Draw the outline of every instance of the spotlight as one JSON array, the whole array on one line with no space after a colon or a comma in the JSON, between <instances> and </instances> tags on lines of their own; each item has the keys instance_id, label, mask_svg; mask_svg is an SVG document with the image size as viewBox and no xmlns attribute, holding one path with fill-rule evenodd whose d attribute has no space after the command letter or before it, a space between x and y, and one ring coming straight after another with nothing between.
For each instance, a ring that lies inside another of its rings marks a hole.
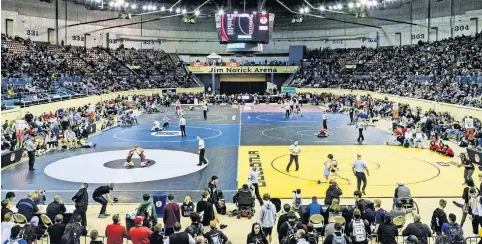
<instances>
[{"instance_id":1,"label":"spotlight","mask_svg":"<svg viewBox=\"0 0 482 244\"><path fill-rule=\"evenodd\" d=\"M372 1L372 6L377 6L378 4L379 3L375 0Z\"/></svg>"},{"instance_id":2,"label":"spotlight","mask_svg":"<svg viewBox=\"0 0 482 244\"><path fill-rule=\"evenodd\" d=\"M142 8L142 10L147 10L148 6L147 8L147 5L144 5Z\"/></svg>"},{"instance_id":3,"label":"spotlight","mask_svg":"<svg viewBox=\"0 0 482 244\"><path fill-rule=\"evenodd\" d=\"M195 10L194 14L196 15L194 16L199 16L200 15L200 11L199 10Z\"/></svg>"},{"instance_id":4,"label":"spotlight","mask_svg":"<svg viewBox=\"0 0 482 244\"><path fill-rule=\"evenodd\" d=\"M325 11L326 10L325 6L321 6L319 7L320 11Z\"/></svg>"},{"instance_id":5,"label":"spotlight","mask_svg":"<svg viewBox=\"0 0 482 244\"><path fill-rule=\"evenodd\" d=\"M148 7L149 12L150 10L151 12L154 8L154 6L150 5Z\"/></svg>"},{"instance_id":6,"label":"spotlight","mask_svg":"<svg viewBox=\"0 0 482 244\"><path fill-rule=\"evenodd\" d=\"M137 5L136 4L132 4L131 7L131 9L136 9L137 7Z\"/></svg>"},{"instance_id":7,"label":"spotlight","mask_svg":"<svg viewBox=\"0 0 482 244\"><path fill-rule=\"evenodd\" d=\"M109 3L110 8L111 7L113 7L115 3L112 1Z\"/></svg>"},{"instance_id":8,"label":"spotlight","mask_svg":"<svg viewBox=\"0 0 482 244\"><path fill-rule=\"evenodd\" d=\"M124 5L124 0L118 0L115 4L116 6L120 6Z\"/></svg>"},{"instance_id":9,"label":"spotlight","mask_svg":"<svg viewBox=\"0 0 482 244\"><path fill-rule=\"evenodd\" d=\"M304 14L304 8L300 8L299 12L302 14Z\"/></svg>"},{"instance_id":10,"label":"spotlight","mask_svg":"<svg viewBox=\"0 0 482 244\"><path fill-rule=\"evenodd\" d=\"M153 10L157 10L157 6L153 6Z\"/></svg>"},{"instance_id":11,"label":"spotlight","mask_svg":"<svg viewBox=\"0 0 482 244\"><path fill-rule=\"evenodd\" d=\"M124 3L124 7L126 8L130 5L128 3Z\"/></svg>"},{"instance_id":12,"label":"spotlight","mask_svg":"<svg viewBox=\"0 0 482 244\"><path fill-rule=\"evenodd\" d=\"M328 7L329 10L333 10L333 7L331 6Z\"/></svg>"},{"instance_id":13,"label":"spotlight","mask_svg":"<svg viewBox=\"0 0 482 244\"><path fill-rule=\"evenodd\" d=\"M368 1L369 0L359 0L360 4L363 5L367 5Z\"/></svg>"},{"instance_id":14,"label":"spotlight","mask_svg":"<svg viewBox=\"0 0 482 244\"><path fill-rule=\"evenodd\" d=\"M305 13L309 13L309 8L307 7L304 8Z\"/></svg>"},{"instance_id":15,"label":"spotlight","mask_svg":"<svg viewBox=\"0 0 482 244\"><path fill-rule=\"evenodd\" d=\"M224 10L220 9L218 12L218 14L223 15L224 14Z\"/></svg>"},{"instance_id":16,"label":"spotlight","mask_svg":"<svg viewBox=\"0 0 482 244\"><path fill-rule=\"evenodd\" d=\"M179 14L181 11L180 7L179 9L178 7L176 10L176 14L177 12Z\"/></svg>"},{"instance_id":17,"label":"spotlight","mask_svg":"<svg viewBox=\"0 0 482 244\"><path fill-rule=\"evenodd\" d=\"M343 5L342 4L338 4L337 7L338 10L342 10L343 9Z\"/></svg>"},{"instance_id":18,"label":"spotlight","mask_svg":"<svg viewBox=\"0 0 482 244\"><path fill-rule=\"evenodd\" d=\"M256 15L258 13L255 11L253 11L253 14Z\"/></svg>"},{"instance_id":19,"label":"spotlight","mask_svg":"<svg viewBox=\"0 0 482 244\"><path fill-rule=\"evenodd\" d=\"M174 10L171 8L170 7L169 12L172 12Z\"/></svg>"},{"instance_id":20,"label":"spotlight","mask_svg":"<svg viewBox=\"0 0 482 244\"><path fill-rule=\"evenodd\" d=\"M266 13L266 11L262 11L262 14L265 15Z\"/></svg>"},{"instance_id":21,"label":"spotlight","mask_svg":"<svg viewBox=\"0 0 482 244\"><path fill-rule=\"evenodd\" d=\"M351 8L349 9L354 8L354 3L350 2L349 4L348 2L348 8Z\"/></svg>"},{"instance_id":22,"label":"spotlight","mask_svg":"<svg viewBox=\"0 0 482 244\"><path fill-rule=\"evenodd\" d=\"M182 11L182 14L186 14L187 12L186 8L185 10L184 8Z\"/></svg>"},{"instance_id":23,"label":"spotlight","mask_svg":"<svg viewBox=\"0 0 482 244\"><path fill-rule=\"evenodd\" d=\"M165 11L165 6L162 6L161 9L161 11Z\"/></svg>"},{"instance_id":24,"label":"spotlight","mask_svg":"<svg viewBox=\"0 0 482 244\"><path fill-rule=\"evenodd\" d=\"M235 11L232 13L237 14L238 14L238 11Z\"/></svg>"},{"instance_id":25,"label":"spotlight","mask_svg":"<svg viewBox=\"0 0 482 244\"><path fill-rule=\"evenodd\" d=\"M357 8L360 8L361 7L361 3L357 2L356 5Z\"/></svg>"}]
</instances>

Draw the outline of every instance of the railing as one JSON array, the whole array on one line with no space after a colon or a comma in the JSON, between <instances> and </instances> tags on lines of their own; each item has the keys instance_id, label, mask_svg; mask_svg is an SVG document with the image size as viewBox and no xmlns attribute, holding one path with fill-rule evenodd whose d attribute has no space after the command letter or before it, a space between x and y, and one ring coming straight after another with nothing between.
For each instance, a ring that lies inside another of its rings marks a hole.
<instances>
[{"instance_id":1,"label":"railing","mask_svg":"<svg viewBox=\"0 0 482 244\"><path fill-rule=\"evenodd\" d=\"M300 69L301 67L302 66L298 67L298 69L290 75L288 79L283 83L283 86L289 86L289 85L294 78Z\"/></svg>"}]
</instances>

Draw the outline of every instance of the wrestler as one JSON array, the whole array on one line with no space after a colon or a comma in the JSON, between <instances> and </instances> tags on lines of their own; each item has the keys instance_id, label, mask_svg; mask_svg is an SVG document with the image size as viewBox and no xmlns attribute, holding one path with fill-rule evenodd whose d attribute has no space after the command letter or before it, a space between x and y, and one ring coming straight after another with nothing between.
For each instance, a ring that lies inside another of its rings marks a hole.
<instances>
[{"instance_id":1,"label":"wrestler","mask_svg":"<svg viewBox=\"0 0 482 244\"><path fill-rule=\"evenodd\" d=\"M319 138L323 138L328 137L328 131L326 129L322 128L319 132L314 134L316 136Z\"/></svg>"},{"instance_id":2,"label":"wrestler","mask_svg":"<svg viewBox=\"0 0 482 244\"><path fill-rule=\"evenodd\" d=\"M152 129L151 127L151 132L161 131L164 129L160 127L160 122L157 120L155 120Z\"/></svg>"},{"instance_id":3,"label":"wrestler","mask_svg":"<svg viewBox=\"0 0 482 244\"><path fill-rule=\"evenodd\" d=\"M132 149L130 150L126 159L126 161L124 165L126 167L134 167L134 163L132 161L132 157L136 154L140 157L141 161L140 165L143 167L149 166L149 162L146 162L146 159L144 154L144 150L138 145L137 145Z\"/></svg>"}]
</instances>

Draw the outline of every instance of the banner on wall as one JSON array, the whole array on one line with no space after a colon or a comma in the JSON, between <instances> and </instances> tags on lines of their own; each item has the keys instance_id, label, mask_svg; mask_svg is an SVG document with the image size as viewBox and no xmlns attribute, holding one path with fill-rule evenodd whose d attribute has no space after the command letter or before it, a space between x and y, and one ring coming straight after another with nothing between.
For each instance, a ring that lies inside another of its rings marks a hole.
<instances>
[{"instance_id":1,"label":"banner on wall","mask_svg":"<svg viewBox=\"0 0 482 244\"><path fill-rule=\"evenodd\" d=\"M251 74L260 73L264 74L275 73L291 73L295 72L298 68L298 66L241 66L237 67L223 66L188 66L187 69L191 72L195 74L209 74L213 73L224 74Z\"/></svg>"},{"instance_id":2,"label":"banner on wall","mask_svg":"<svg viewBox=\"0 0 482 244\"><path fill-rule=\"evenodd\" d=\"M393 118L397 119L399 116L399 112L398 114L399 110L399 106L398 103L394 103L392 107L393 113Z\"/></svg>"},{"instance_id":3,"label":"banner on wall","mask_svg":"<svg viewBox=\"0 0 482 244\"><path fill-rule=\"evenodd\" d=\"M465 126L463 126L467 129L471 129L474 128L474 123L473 119L469 118L465 118L464 123Z\"/></svg>"},{"instance_id":4,"label":"banner on wall","mask_svg":"<svg viewBox=\"0 0 482 244\"><path fill-rule=\"evenodd\" d=\"M194 61L190 62L190 66L197 67L201 67L205 66L205 63L203 62L192 62Z\"/></svg>"},{"instance_id":5,"label":"banner on wall","mask_svg":"<svg viewBox=\"0 0 482 244\"><path fill-rule=\"evenodd\" d=\"M228 62L227 61L226 66L231 67L236 67L240 66L240 62Z\"/></svg>"},{"instance_id":6,"label":"banner on wall","mask_svg":"<svg viewBox=\"0 0 482 244\"><path fill-rule=\"evenodd\" d=\"M23 130L27 128L27 124L25 120L16 120L15 123L15 129L19 130Z\"/></svg>"},{"instance_id":7,"label":"banner on wall","mask_svg":"<svg viewBox=\"0 0 482 244\"><path fill-rule=\"evenodd\" d=\"M296 88L290 87L282 87L282 92L284 93L293 94L291 95L296 94Z\"/></svg>"}]
</instances>

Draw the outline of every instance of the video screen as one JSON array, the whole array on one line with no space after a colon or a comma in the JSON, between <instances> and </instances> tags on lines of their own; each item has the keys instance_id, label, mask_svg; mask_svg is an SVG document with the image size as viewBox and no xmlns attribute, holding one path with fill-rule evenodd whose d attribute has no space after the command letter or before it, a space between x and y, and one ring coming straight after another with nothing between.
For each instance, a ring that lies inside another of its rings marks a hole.
<instances>
[{"instance_id":1,"label":"video screen","mask_svg":"<svg viewBox=\"0 0 482 244\"><path fill-rule=\"evenodd\" d=\"M239 42L259 42L268 43L270 35L269 14L256 13L226 13L224 14L216 14L216 26L220 42L224 43Z\"/></svg>"}]
</instances>

